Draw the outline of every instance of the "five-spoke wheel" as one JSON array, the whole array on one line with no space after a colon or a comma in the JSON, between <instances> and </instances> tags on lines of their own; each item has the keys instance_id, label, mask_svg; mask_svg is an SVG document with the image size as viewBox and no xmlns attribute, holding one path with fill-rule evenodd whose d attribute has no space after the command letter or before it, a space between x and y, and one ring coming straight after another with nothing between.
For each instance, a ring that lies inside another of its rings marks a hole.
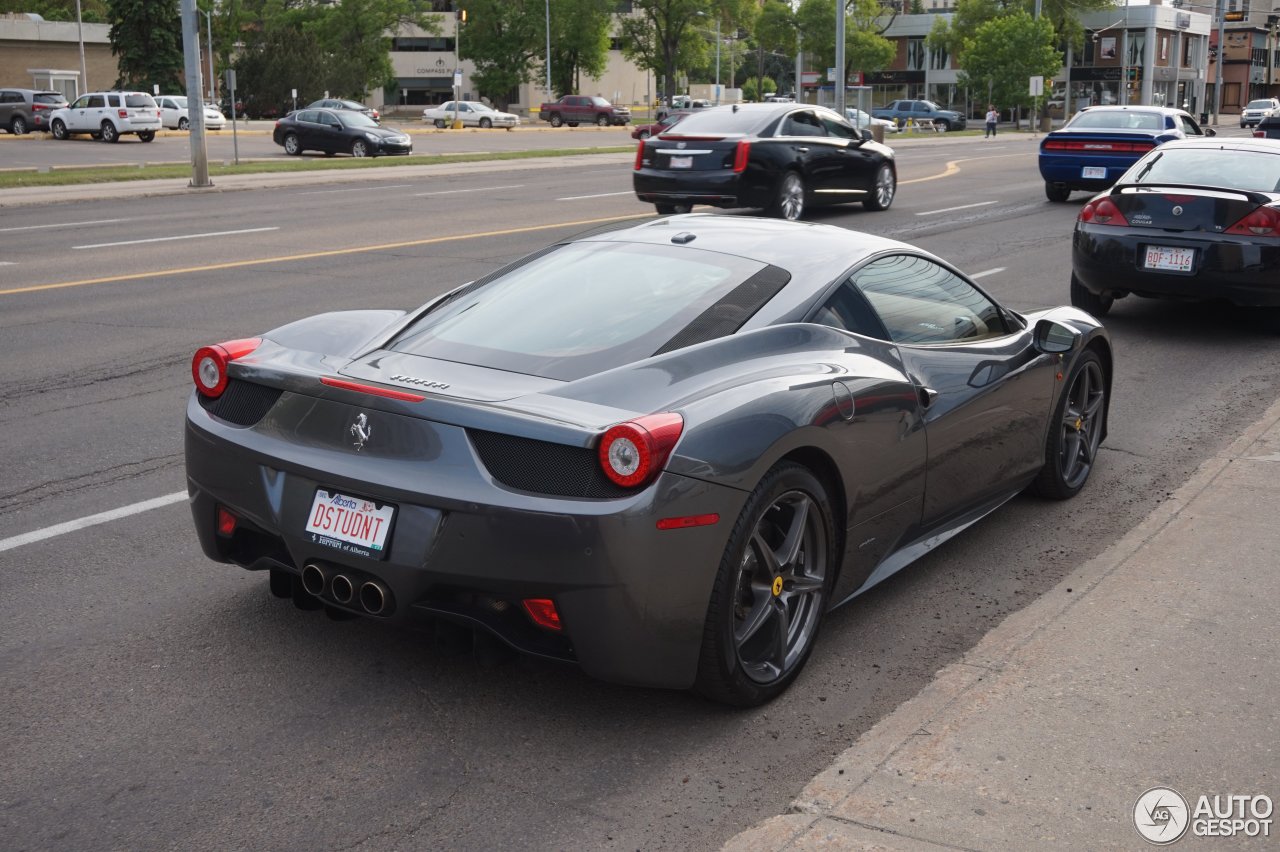
<instances>
[{"instance_id":1,"label":"five-spoke wheel","mask_svg":"<svg viewBox=\"0 0 1280 852\"><path fill-rule=\"evenodd\" d=\"M1068 378L1067 390L1060 401L1050 425L1046 446L1045 464L1034 483L1034 489L1043 496L1055 499L1071 498L1083 488L1093 468L1105 428L1107 384L1101 360L1094 351L1085 351L1078 358Z\"/></svg>"}]
</instances>

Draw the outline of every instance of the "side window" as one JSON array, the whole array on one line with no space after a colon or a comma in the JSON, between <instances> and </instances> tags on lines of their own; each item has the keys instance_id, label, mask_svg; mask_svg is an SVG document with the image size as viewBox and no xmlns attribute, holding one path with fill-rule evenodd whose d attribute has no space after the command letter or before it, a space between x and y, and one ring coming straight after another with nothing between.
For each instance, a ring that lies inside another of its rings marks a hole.
<instances>
[{"instance_id":1,"label":"side window","mask_svg":"<svg viewBox=\"0 0 1280 852\"><path fill-rule=\"evenodd\" d=\"M856 135L852 127L846 123L839 120L836 116L823 114L821 120L827 135L838 138L847 139L855 139Z\"/></svg>"},{"instance_id":2,"label":"side window","mask_svg":"<svg viewBox=\"0 0 1280 852\"><path fill-rule=\"evenodd\" d=\"M893 255L873 261L854 274L853 281L883 322L891 340L903 344L921 344L975 341L1008 333L1003 317L995 304L970 284L943 267L925 258L912 255Z\"/></svg>"},{"instance_id":3,"label":"side window","mask_svg":"<svg viewBox=\"0 0 1280 852\"><path fill-rule=\"evenodd\" d=\"M9 92L0 92L0 103L21 103L23 98L16 92Z\"/></svg>"},{"instance_id":4,"label":"side window","mask_svg":"<svg viewBox=\"0 0 1280 852\"><path fill-rule=\"evenodd\" d=\"M882 340L890 340L883 325L863 295L853 284L851 279L842 284L824 305L813 315L812 322Z\"/></svg>"},{"instance_id":5,"label":"side window","mask_svg":"<svg viewBox=\"0 0 1280 852\"><path fill-rule=\"evenodd\" d=\"M913 102L912 112L925 113L931 112L929 106L926 102L920 101Z\"/></svg>"},{"instance_id":6,"label":"side window","mask_svg":"<svg viewBox=\"0 0 1280 852\"><path fill-rule=\"evenodd\" d=\"M440 109L446 111L454 111L454 102L450 101L441 105Z\"/></svg>"},{"instance_id":7,"label":"side window","mask_svg":"<svg viewBox=\"0 0 1280 852\"><path fill-rule=\"evenodd\" d=\"M119 95L115 94L106 95L107 99L107 104L112 107L121 107L121 100Z\"/></svg>"},{"instance_id":8,"label":"side window","mask_svg":"<svg viewBox=\"0 0 1280 852\"><path fill-rule=\"evenodd\" d=\"M1180 127L1185 134L1191 136L1199 136L1203 135L1203 131L1198 126L1189 116L1179 116Z\"/></svg>"},{"instance_id":9,"label":"side window","mask_svg":"<svg viewBox=\"0 0 1280 852\"><path fill-rule=\"evenodd\" d=\"M304 110L298 114L298 122L317 123L319 114L317 110Z\"/></svg>"},{"instance_id":10,"label":"side window","mask_svg":"<svg viewBox=\"0 0 1280 852\"><path fill-rule=\"evenodd\" d=\"M106 98L102 95L89 96L86 108L103 108L106 104Z\"/></svg>"},{"instance_id":11,"label":"side window","mask_svg":"<svg viewBox=\"0 0 1280 852\"><path fill-rule=\"evenodd\" d=\"M825 131L815 115L809 111L798 111L788 115L782 129L782 136L826 136Z\"/></svg>"},{"instance_id":12,"label":"side window","mask_svg":"<svg viewBox=\"0 0 1280 852\"><path fill-rule=\"evenodd\" d=\"M471 112L471 107L465 103L461 103L458 108L459 112Z\"/></svg>"}]
</instances>

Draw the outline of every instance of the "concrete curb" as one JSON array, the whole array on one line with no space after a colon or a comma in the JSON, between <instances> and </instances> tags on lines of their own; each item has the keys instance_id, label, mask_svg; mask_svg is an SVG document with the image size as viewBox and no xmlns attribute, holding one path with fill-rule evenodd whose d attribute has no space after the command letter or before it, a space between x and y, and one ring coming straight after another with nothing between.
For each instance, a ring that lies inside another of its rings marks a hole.
<instances>
[{"instance_id":1,"label":"concrete curb","mask_svg":"<svg viewBox=\"0 0 1280 852\"><path fill-rule=\"evenodd\" d=\"M1052 628L1059 630L1074 609L1086 604L1101 583L1142 555L1144 550L1175 523L1195 500L1214 486L1233 461L1248 459L1249 449L1270 430L1280 427L1280 400L1223 452L1205 461L1179 489L1119 541L1063 579L1056 587L994 628L960 660L947 666L920 692L878 722L805 787L784 815L773 817L735 836L723 848L729 852L821 848L860 849L952 849L878 825L865 824L837 815L841 805L853 801L860 788L870 784L898 756L915 747L924 738L955 728L954 720L977 706L994 706L1000 699L998 677L1017 664L1013 657ZM976 799L965 806L984 804Z\"/></svg>"}]
</instances>

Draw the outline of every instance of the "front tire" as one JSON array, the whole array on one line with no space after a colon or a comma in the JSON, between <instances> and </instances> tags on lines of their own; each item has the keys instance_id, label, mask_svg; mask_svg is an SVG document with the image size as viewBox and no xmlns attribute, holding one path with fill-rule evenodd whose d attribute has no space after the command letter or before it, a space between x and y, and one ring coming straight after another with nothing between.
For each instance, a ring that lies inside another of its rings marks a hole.
<instances>
[{"instance_id":1,"label":"front tire","mask_svg":"<svg viewBox=\"0 0 1280 852\"><path fill-rule=\"evenodd\" d=\"M488 129L492 127L492 122L488 117L479 119L479 127L483 129Z\"/></svg>"},{"instance_id":2,"label":"front tire","mask_svg":"<svg viewBox=\"0 0 1280 852\"><path fill-rule=\"evenodd\" d=\"M742 707L760 706L782 693L797 676L810 655L831 591L838 547L827 488L807 468L785 461L771 469L753 491L736 522L719 567L708 609L694 690L707 698Z\"/></svg>"},{"instance_id":3,"label":"front tire","mask_svg":"<svg viewBox=\"0 0 1280 852\"><path fill-rule=\"evenodd\" d=\"M769 211L771 215L790 221L797 221L803 216L806 200L806 191L803 180L798 173L789 170L783 177L779 183L774 202Z\"/></svg>"},{"instance_id":4,"label":"front tire","mask_svg":"<svg viewBox=\"0 0 1280 852\"><path fill-rule=\"evenodd\" d=\"M942 133L946 133L951 131L952 127L950 121L946 120L939 120L935 123Z\"/></svg>"},{"instance_id":5,"label":"front tire","mask_svg":"<svg viewBox=\"0 0 1280 852\"><path fill-rule=\"evenodd\" d=\"M1045 191L1046 197L1050 202L1061 203L1068 201L1071 194L1071 189L1062 184L1046 181L1045 186Z\"/></svg>"},{"instance_id":6,"label":"front tire","mask_svg":"<svg viewBox=\"0 0 1280 852\"><path fill-rule=\"evenodd\" d=\"M101 126L100 131L101 139L105 142L113 144L119 142L119 134L115 126L109 121L104 121Z\"/></svg>"},{"instance_id":7,"label":"front tire","mask_svg":"<svg viewBox=\"0 0 1280 852\"><path fill-rule=\"evenodd\" d=\"M1047 438L1045 463L1031 487L1041 496L1051 499L1067 499L1075 496L1085 485L1095 462L1105 426L1107 384L1101 360L1095 352L1088 350L1080 355L1066 383L1067 390L1056 407Z\"/></svg>"},{"instance_id":8,"label":"front tire","mask_svg":"<svg viewBox=\"0 0 1280 852\"><path fill-rule=\"evenodd\" d=\"M21 116L14 116L11 121L9 127L10 133L15 136L24 135L28 132L28 126L25 118Z\"/></svg>"},{"instance_id":9,"label":"front tire","mask_svg":"<svg viewBox=\"0 0 1280 852\"><path fill-rule=\"evenodd\" d=\"M647 130L641 130L639 134L639 139L643 140L651 138L651 133Z\"/></svg>"},{"instance_id":10,"label":"front tire","mask_svg":"<svg viewBox=\"0 0 1280 852\"><path fill-rule=\"evenodd\" d=\"M564 122L559 113L553 113L549 118L550 125L554 128L558 128L562 126Z\"/></svg>"},{"instance_id":11,"label":"front tire","mask_svg":"<svg viewBox=\"0 0 1280 852\"><path fill-rule=\"evenodd\" d=\"M604 128L609 126L609 117L602 115L598 116L596 122L597 126Z\"/></svg>"},{"instance_id":12,"label":"front tire","mask_svg":"<svg viewBox=\"0 0 1280 852\"><path fill-rule=\"evenodd\" d=\"M352 142L350 152L351 156L358 158L363 158L371 155L370 154L368 145L364 140L358 139Z\"/></svg>"},{"instance_id":13,"label":"front tire","mask_svg":"<svg viewBox=\"0 0 1280 852\"><path fill-rule=\"evenodd\" d=\"M63 140L67 139L69 135L64 122L60 119L55 119L52 123L50 129L54 138L58 140Z\"/></svg>"},{"instance_id":14,"label":"front tire","mask_svg":"<svg viewBox=\"0 0 1280 852\"><path fill-rule=\"evenodd\" d=\"M181 131L189 131L189 119L186 117L180 117L177 125L177 129Z\"/></svg>"},{"instance_id":15,"label":"front tire","mask_svg":"<svg viewBox=\"0 0 1280 852\"><path fill-rule=\"evenodd\" d=\"M1075 307L1079 308L1096 317L1101 317L1107 314L1113 305L1114 298L1107 295L1098 295L1084 287L1074 273L1072 273L1070 287L1071 304Z\"/></svg>"},{"instance_id":16,"label":"front tire","mask_svg":"<svg viewBox=\"0 0 1280 852\"><path fill-rule=\"evenodd\" d=\"M876 178L870 195L864 201L864 205L868 210L877 211L887 210L891 205L896 195L896 175L889 163L883 163L877 172Z\"/></svg>"},{"instance_id":17,"label":"front tire","mask_svg":"<svg viewBox=\"0 0 1280 852\"><path fill-rule=\"evenodd\" d=\"M283 142L283 147L287 155L298 156L303 152L297 135L292 133L285 136Z\"/></svg>"}]
</instances>

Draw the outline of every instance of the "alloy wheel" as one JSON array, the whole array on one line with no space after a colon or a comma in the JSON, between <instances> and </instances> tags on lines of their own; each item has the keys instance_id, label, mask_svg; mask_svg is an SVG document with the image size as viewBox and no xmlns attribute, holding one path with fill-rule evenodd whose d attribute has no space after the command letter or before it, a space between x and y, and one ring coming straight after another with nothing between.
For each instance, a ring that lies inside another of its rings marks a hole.
<instances>
[{"instance_id":1,"label":"alloy wheel","mask_svg":"<svg viewBox=\"0 0 1280 852\"><path fill-rule=\"evenodd\" d=\"M782 218L791 221L799 220L802 215L804 207L804 187L801 178L795 172L789 172L783 179L779 192L778 209Z\"/></svg>"},{"instance_id":2,"label":"alloy wheel","mask_svg":"<svg viewBox=\"0 0 1280 852\"><path fill-rule=\"evenodd\" d=\"M1057 463L1061 479L1068 488L1077 489L1089 475L1101 442L1105 396L1105 384L1097 361L1091 360L1084 364L1068 392L1067 402L1059 426L1060 431L1059 452Z\"/></svg>"}]
</instances>

